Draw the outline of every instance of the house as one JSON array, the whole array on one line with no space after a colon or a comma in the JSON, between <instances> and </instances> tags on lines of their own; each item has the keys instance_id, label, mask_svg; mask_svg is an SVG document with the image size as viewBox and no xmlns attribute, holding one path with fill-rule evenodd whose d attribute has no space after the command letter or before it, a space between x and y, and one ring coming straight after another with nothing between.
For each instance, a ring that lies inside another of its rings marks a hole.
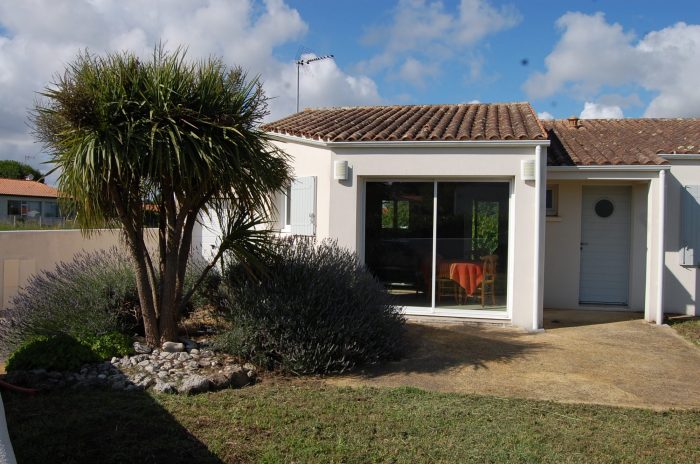
<instances>
[{"instance_id":1,"label":"house","mask_svg":"<svg viewBox=\"0 0 700 464\"><path fill-rule=\"evenodd\" d=\"M548 196L553 202L547 213L544 306L552 308L625 308L645 311L646 320L661 321L664 312L700 316L700 274L697 269L700 264L700 119L649 119L581 120L571 118L563 121L544 121L551 143L548 152ZM609 200L615 209L609 217L601 217L599 209L604 208Z\"/></svg>"},{"instance_id":2,"label":"house","mask_svg":"<svg viewBox=\"0 0 700 464\"><path fill-rule=\"evenodd\" d=\"M0 178L0 222L13 224L26 221L37 222L44 224L52 224L61 221L58 202L58 191L54 188L32 180L21 180Z\"/></svg>"},{"instance_id":3,"label":"house","mask_svg":"<svg viewBox=\"0 0 700 464\"><path fill-rule=\"evenodd\" d=\"M295 180L284 197L279 197L277 227L283 233L330 237L356 252L410 316L441 316L507 323L534 331L543 328L543 308L604 309L643 311L647 320L661 323L664 312L698 314L700 247L700 126L699 120L588 120L540 121L529 103L475 104L335 108L307 110L262 126L277 145L291 156Z\"/></svg>"}]
</instances>

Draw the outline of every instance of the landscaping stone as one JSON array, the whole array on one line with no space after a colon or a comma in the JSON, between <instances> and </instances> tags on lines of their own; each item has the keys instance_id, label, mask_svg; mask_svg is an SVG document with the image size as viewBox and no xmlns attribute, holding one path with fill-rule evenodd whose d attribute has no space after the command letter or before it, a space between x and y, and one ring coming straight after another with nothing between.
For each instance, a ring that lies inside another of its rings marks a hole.
<instances>
[{"instance_id":1,"label":"landscaping stone","mask_svg":"<svg viewBox=\"0 0 700 464\"><path fill-rule=\"evenodd\" d=\"M154 387L153 388L156 392L161 393L168 393L168 394L177 392L177 389L171 384L167 382L163 382L157 381Z\"/></svg>"},{"instance_id":2,"label":"landscaping stone","mask_svg":"<svg viewBox=\"0 0 700 464\"><path fill-rule=\"evenodd\" d=\"M114 357L109 361L81 366L78 372L58 372L41 369L12 372L5 375L4 380L15 385L43 390L63 388L77 389L96 388L105 388L117 391L142 391L148 389L163 393L193 394L225 388L238 388L255 383L257 369L251 364L238 365L232 356L204 349L192 348L188 351L169 352L164 350L153 350L150 354L142 353L120 358Z\"/></svg>"},{"instance_id":3,"label":"landscaping stone","mask_svg":"<svg viewBox=\"0 0 700 464\"><path fill-rule=\"evenodd\" d=\"M162 346L162 350L171 353L181 352L185 351L185 346L183 343L179 343L168 341L164 342Z\"/></svg>"},{"instance_id":4,"label":"landscaping stone","mask_svg":"<svg viewBox=\"0 0 700 464\"><path fill-rule=\"evenodd\" d=\"M139 354L149 354L152 352L152 348L146 344L139 342L134 342L133 345L134 351Z\"/></svg>"},{"instance_id":5,"label":"landscaping stone","mask_svg":"<svg viewBox=\"0 0 700 464\"><path fill-rule=\"evenodd\" d=\"M195 374L184 378L182 384L178 387L178 392L182 394L191 394L202 393L208 391L210 386L210 382L207 378L200 375Z\"/></svg>"}]
</instances>

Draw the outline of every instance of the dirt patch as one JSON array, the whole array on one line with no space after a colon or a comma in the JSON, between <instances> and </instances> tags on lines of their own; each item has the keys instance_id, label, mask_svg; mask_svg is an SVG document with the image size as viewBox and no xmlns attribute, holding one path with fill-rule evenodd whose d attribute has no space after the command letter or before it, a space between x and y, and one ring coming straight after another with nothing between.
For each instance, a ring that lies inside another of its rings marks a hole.
<instances>
[{"instance_id":1,"label":"dirt patch","mask_svg":"<svg viewBox=\"0 0 700 464\"><path fill-rule=\"evenodd\" d=\"M528 334L518 329L460 324L408 324L409 346L402 360L356 374L331 378L327 382L338 385L411 386L432 390L572 402L661 409L672 408L700 408L700 350L675 336L671 328L647 323L633 313L565 311L547 311L544 333Z\"/></svg>"}]
</instances>

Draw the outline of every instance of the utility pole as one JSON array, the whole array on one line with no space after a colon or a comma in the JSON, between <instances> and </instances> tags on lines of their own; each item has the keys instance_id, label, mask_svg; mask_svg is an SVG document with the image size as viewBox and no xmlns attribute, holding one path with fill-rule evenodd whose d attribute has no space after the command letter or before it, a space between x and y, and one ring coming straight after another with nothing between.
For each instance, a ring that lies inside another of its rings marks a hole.
<instances>
[{"instance_id":1,"label":"utility pole","mask_svg":"<svg viewBox=\"0 0 700 464\"><path fill-rule=\"evenodd\" d=\"M296 112L299 112L299 104L300 100L299 96L300 82L300 66L308 65L313 62L329 59L333 59L335 55L331 54L332 55L327 55L319 57L309 59L305 60L296 60L297 70L297 91L296 108Z\"/></svg>"}]
</instances>

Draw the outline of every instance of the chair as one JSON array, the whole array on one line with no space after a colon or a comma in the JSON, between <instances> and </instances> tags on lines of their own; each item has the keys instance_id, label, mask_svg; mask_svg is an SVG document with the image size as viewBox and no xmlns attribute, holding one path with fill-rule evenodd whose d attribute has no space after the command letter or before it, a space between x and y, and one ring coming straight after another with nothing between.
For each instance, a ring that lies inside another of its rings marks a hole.
<instances>
[{"instance_id":1,"label":"chair","mask_svg":"<svg viewBox=\"0 0 700 464\"><path fill-rule=\"evenodd\" d=\"M450 263L440 260L439 258L436 271L436 298L438 306L444 298L453 298L456 304L462 304L462 290L458 283L450 278Z\"/></svg>"},{"instance_id":2,"label":"chair","mask_svg":"<svg viewBox=\"0 0 700 464\"><path fill-rule=\"evenodd\" d=\"M496 306L495 293L496 270L498 259L498 255L488 255L481 257L483 264L483 277L480 283L481 295L481 301L482 307L486 307L486 300L487 296L491 296L491 305Z\"/></svg>"}]
</instances>

